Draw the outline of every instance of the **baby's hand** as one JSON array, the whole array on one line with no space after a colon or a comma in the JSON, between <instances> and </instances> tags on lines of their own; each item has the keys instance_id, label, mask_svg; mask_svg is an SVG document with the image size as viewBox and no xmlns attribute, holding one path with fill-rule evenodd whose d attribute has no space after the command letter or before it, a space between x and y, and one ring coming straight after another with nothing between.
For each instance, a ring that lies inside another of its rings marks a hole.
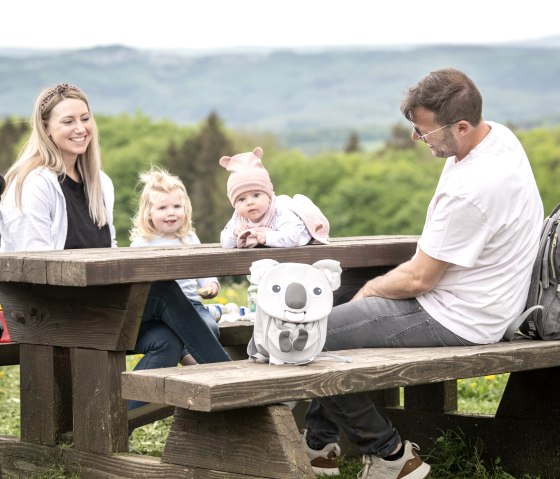
<instances>
[{"instance_id":1,"label":"baby's hand","mask_svg":"<svg viewBox=\"0 0 560 479\"><path fill-rule=\"evenodd\" d=\"M248 226L241 226L234 230L234 234L235 236L239 236L242 233L251 228Z\"/></svg>"},{"instance_id":2,"label":"baby's hand","mask_svg":"<svg viewBox=\"0 0 560 479\"><path fill-rule=\"evenodd\" d=\"M256 233L256 238L258 243L263 245L266 244L266 230L257 230Z\"/></svg>"}]
</instances>

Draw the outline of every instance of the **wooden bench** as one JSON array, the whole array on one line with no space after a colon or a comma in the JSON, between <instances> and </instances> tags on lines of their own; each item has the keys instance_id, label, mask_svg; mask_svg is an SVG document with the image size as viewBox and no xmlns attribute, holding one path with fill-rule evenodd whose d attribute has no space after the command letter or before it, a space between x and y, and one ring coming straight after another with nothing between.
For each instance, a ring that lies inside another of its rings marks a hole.
<instances>
[{"instance_id":1,"label":"wooden bench","mask_svg":"<svg viewBox=\"0 0 560 479\"><path fill-rule=\"evenodd\" d=\"M118 455L128 451L128 413L121 389L121 375L125 368L125 355L135 344L141 315L150 285L154 281L191 277L223 276L247 274L253 261L268 258L280 261L311 263L328 258L340 261L343 269L341 292L349 294L366 280L410 258L415 251L417 238L408 236L333 238L329 245L317 245L294 248L258 248L247 250L226 250L215 244L154 248L128 248L8 253L0 254L0 297L12 339L20 345L21 433L19 439L0 437L0 462L4 472L17 474L48 469L56 459L70 469L80 470L83 477L193 477L197 472L183 466L170 465L137 455ZM71 431L73 440L72 448L63 442ZM223 474L210 473L210 477L223 477Z\"/></svg>"},{"instance_id":2,"label":"wooden bench","mask_svg":"<svg viewBox=\"0 0 560 479\"><path fill-rule=\"evenodd\" d=\"M353 358L351 363L329 360L317 360L307 366L274 366L246 361L197 366L193 368L172 368L123 373L123 395L128 398L176 406L174 420L161 461L167 465L185 466L197 472L197 477L213 477L219 471L231 477L299 478L314 477L301 446L301 436L288 407L278 403L365 391L378 391L376 398L404 436L426 446L448 428L459 427L470 436L483 438L490 458L500 457L506 470L515 473L531 473L554 478L560 469L558 435L554 420L558 419L558 391L560 342L542 342L520 339L514 341L474 347L367 349L342 351L338 353ZM495 418L457 414L456 379L504 373L512 373ZM405 387L404 408L400 405L396 387Z\"/></svg>"},{"instance_id":3,"label":"wooden bench","mask_svg":"<svg viewBox=\"0 0 560 479\"><path fill-rule=\"evenodd\" d=\"M252 322L245 320L240 321L220 323L220 342L225 348L239 350L244 350L252 333ZM0 342L0 366L19 365L19 344L12 341L10 342Z\"/></svg>"},{"instance_id":4,"label":"wooden bench","mask_svg":"<svg viewBox=\"0 0 560 479\"><path fill-rule=\"evenodd\" d=\"M220 342L228 352L233 359L246 358L246 346L252 334L253 328L253 323L248 320L240 320L240 321L220 323ZM173 414L173 408L165 407L159 405L151 406L144 406L128 412L128 426L131 430L167 417ZM8 366L19 365L20 361L19 353L20 349L19 344L13 341L11 342L0 343L0 366ZM66 440L71 441L71 435L66 434ZM127 354L135 354L131 351L127 351Z\"/></svg>"}]
</instances>

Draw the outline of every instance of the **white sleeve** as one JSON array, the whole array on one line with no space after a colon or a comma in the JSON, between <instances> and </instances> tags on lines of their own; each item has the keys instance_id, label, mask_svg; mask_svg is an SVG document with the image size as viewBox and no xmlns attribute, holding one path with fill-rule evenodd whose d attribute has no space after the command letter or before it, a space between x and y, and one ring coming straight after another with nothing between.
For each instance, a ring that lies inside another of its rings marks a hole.
<instances>
[{"instance_id":1,"label":"white sleeve","mask_svg":"<svg viewBox=\"0 0 560 479\"><path fill-rule=\"evenodd\" d=\"M53 230L53 219L55 215L56 204L56 192L53 191L53 187L47 179L38 175L30 175L24 182L22 190L21 203L21 208L17 208L15 204L15 184L12 184L2 200L2 216L3 220L2 241L2 251L25 251L48 250L56 249L55 238Z\"/></svg>"},{"instance_id":2,"label":"white sleeve","mask_svg":"<svg viewBox=\"0 0 560 479\"><path fill-rule=\"evenodd\" d=\"M220 234L220 241L223 248L233 249L237 247L237 238L234 234L234 230L236 229L237 225L235 218L235 212L234 214Z\"/></svg>"},{"instance_id":3,"label":"white sleeve","mask_svg":"<svg viewBox=\"0 0 560 479\"><path fill-rule=\"evenodd\" d=\"M487 243L491 235L491 231L485 216L479 208L464 199L443 194L438 200L433 212L423 231L418 243L422 251L433 258L465 267L472 267Z\"/></svg>"}]
</instances>

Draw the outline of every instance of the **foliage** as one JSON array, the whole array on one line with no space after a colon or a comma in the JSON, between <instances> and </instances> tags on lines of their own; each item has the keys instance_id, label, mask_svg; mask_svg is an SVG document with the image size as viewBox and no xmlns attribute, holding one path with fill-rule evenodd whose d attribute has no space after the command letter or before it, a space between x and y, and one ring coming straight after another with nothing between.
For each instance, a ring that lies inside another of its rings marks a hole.
<instances>
[{"instance_id":1,"label":"foliage","mask_svg":"<svg viewBox=\"0 0 560 479\"><path fill-rule=\"evenodd\" d=\"M177 142L191 135L193 127L180 127L170 121L155 121L137 112L133 117L125 114L112 117L102 116L96 116L96 120L100 134L103 167L114 183L115 189L115 202L114 221L119 246L129 246L129 231L131 227L131 219L136 211L139 191L137 187L139 173L148 169L153 165L159 165L170 144Z\"/></svg>"},{"instance_id":2,"label":"foliage","mask_svg":"<svg viewBox=\"0 0 560 479\"><path fill-rule=\"evenodd\" d=\"M219 242L219 234L231 214L231 207L224 193L227 175L224 169L218 164L218 160L231 151L231 143L223 128L221 121L216 113L211 113L198 131L194 135L184 140L178 147L173 143L169 146L167 153L161 160L162 164L181 178L186 187L193 206L193 222L198 235L202 242Z\"/></svg>"},{"instance_id":3,"label":"foliage","mask_svg":"<svg viewBox=\"0 0 560 479\"><path fill-rule=\"evenodd\" d=\"M28 130L28 123L22 119L13 117L9 117L0 123L0 173L4 174L16 158L18 153L18 146L27 132Z\"/></svg>"},{"instance_id":4,"label":"foliage","mask_svg":"<svg viewBox=\"0 0 560 479\"><path fill-rule=\"evenodd\" d=\"M560 176L560 127L552 128L539 128L516 132L526 151L532 166L533 170L544 204L545 214L549 214L552 210L560 201L560 191L558 188L558 179Z\"/></svg>"},{"instance_id":5,"label":"foliage","mask_svg":"<svg viewBox=\"0 0 560 479\"><path fill-rule=\"evenodd\" d=\"M483 414L495 414L502 394L510 374L501 374L499 375L491 375L483 377L458 380L458 407L461 412L475 412ZM474 406L475 410L471 410Z\"/></svg>"},{"instance_id":6,"label":"foliage","mask_svg":"<svg viewBox=\"0 0 560 479\"><path fill-rule=\"evenodd\" d=\"M502 469L499 458L489 464L481 458L484 446L480 440L467 437L461 430L447 430L443 435L436 439L436 444L432 451L427 455L426 460L432 467L430 477L434 479L516 479Z\"/></svg>"},{"instance_id":7,"label":"foliage","mask_svg":"<svg viewBox=\"0 0 560 479\"><path fill-rule=\"evenodd\" d=\"M344 152L347 153L353 153L361 151L362 149L360 145L360 142L358 133L354 130L350 132L350 134L344 148Z\"/></svg>"}]
</instances>

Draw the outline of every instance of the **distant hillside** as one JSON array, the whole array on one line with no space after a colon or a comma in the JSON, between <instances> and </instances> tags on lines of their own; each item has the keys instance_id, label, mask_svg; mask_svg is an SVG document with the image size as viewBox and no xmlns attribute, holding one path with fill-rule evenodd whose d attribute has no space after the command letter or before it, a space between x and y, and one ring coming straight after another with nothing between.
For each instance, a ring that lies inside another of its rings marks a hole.
<instances>
[{"instance_id":1,"label":"distant hillside","mask_svg":"<svg viewBox=\"0 0 560 479\"><path fill-rule=\"evenodd\" d=\"M339 145L353 128L363 137L372 141L385 137L391 125L400 120L399 103L405 88L433 69L450 66L464 70L477 82L485 99L485 118L525 125L560 123L560 50L557 38L541 44L506 46L442 46L390 49L335 49L320 51L268 50L189 55L178 52L136 50L119 46L79 50L41 52L31 51L20 53L0 50L0 117L13 115L29 117L36 96L42 87L62 82L74 83L86 90L96 114L134 113L138 111L155 118L167 118L182 124L199 122L214 109L229 127L271 131L279 135L290 146L321 143L321 147L328 147L330 142Z\"/></svg>"}]
</instances>

